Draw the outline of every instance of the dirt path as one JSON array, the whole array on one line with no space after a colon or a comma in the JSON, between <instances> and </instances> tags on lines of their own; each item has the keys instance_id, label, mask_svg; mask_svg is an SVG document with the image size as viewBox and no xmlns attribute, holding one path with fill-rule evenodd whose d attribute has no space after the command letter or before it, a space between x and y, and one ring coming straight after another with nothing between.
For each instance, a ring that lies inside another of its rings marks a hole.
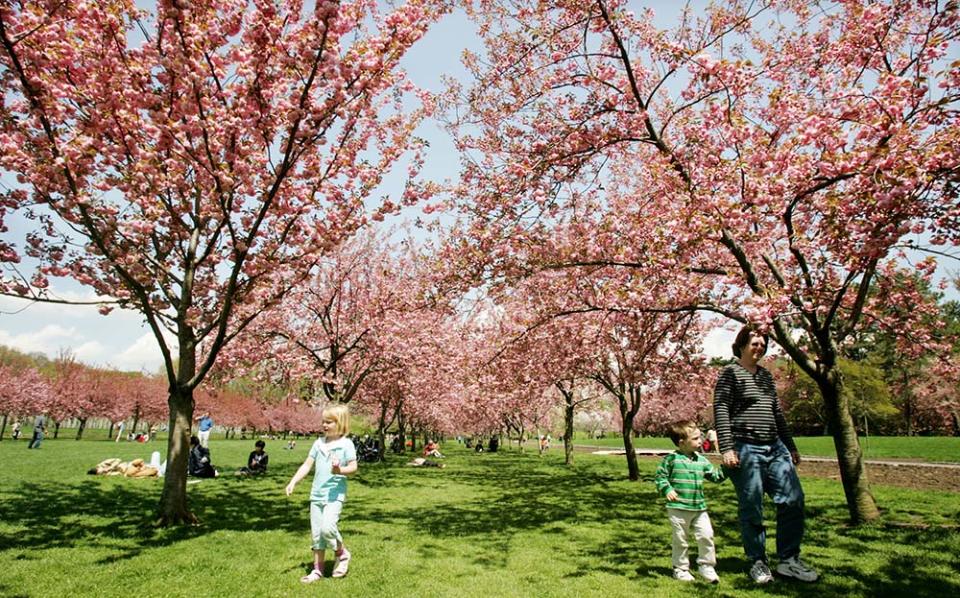
<instances>
[{"instance_id":1,"label":"dirt path","mask_svg":"<svg viewBox=\"0 0 960 598\"><path fill-rule=\"evenodd\" d=\"M915 489L960 492L960 463L935 463L904 460L867 460L868 475L872 484L902 487ZM808 476L840 480L840 476L836 458L808 457L803 459L798 469L801 476ZM578 450L600 454L623 455L624 450L603 449L599 450L595 447L577 446ZM669 452L661 450L637 449L638 457L659 458Z\"/></svg>"}]
</instances>

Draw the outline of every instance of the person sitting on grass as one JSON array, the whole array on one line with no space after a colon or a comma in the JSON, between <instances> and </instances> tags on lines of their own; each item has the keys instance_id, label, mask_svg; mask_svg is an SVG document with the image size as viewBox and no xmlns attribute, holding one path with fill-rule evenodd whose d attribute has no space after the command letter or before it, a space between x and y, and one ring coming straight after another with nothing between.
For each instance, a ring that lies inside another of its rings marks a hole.
<instances>
[{"instance_id":1,"label":"person sitting on grass","mask_svg":"<svg viewBox=\"0 0 960 598\"><path fill-rule=\"evenodd\" d=\"M672 528L672 561L675 579L687 582L695 581L689 570L688 542L691 532L698 545L698 562L700 575L709 583L719 583L719 578L715 570L716 562L714 535L703 492L703 478L716 482L723 482L724 473L698 452L701 447L701 432L694 421L684 420L670 425L669 436L678 449L663 458L655 473L655 485L660 495L665 497L668 517Z\"/></svg>"},{"instance_id":2,"label":"person sitting on grass","mask_svg":"<svg viewBox=\"0 0 960 598\"><path fill-rule=\"evenodd\" d=\"M197 436L191 436L190 441L191 447L188 459L188 475L193 477L208 478L218 477L219 473L212 465L210 461L210 453L209 449L201 445Z\"/></svg>"},{"instance_id":3,"label":"person sitting on grass","mask_svg":"<svg viewBox=\"0 0 960 598\"><path fill-rule=\"evenodd\" d=\"M249 454L247 466L240 469L236 475L258 475L266 473L268 462L268 456L265 452L265 443L262 439L255 442L255 449Z\"/></svg>"},{"instance_id":4,"label":"person sitting on grass","mask_svg":"<svg viewBox=\"0 0 960 598\"><path fill-rule=\"evenodd\" d=\"M445 458L439 450L439 446L433 440L429 440L424 447L423 452L423 456L426 457Z\"/></svg>"}]
</instances>

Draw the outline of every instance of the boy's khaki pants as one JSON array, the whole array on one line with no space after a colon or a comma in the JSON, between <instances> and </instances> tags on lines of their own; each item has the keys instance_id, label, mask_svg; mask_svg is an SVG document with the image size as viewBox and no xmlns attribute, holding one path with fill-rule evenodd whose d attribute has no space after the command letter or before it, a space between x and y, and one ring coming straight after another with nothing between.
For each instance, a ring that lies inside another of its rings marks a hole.
<instances>
[{"instance_id":1,"label":"boy's khaki pants","mask_svg":"<svg viewBox=\"0 0 960 598\"><path fill-rule=\"evenodd\" d=\"M697 565L716 566L716 558L713 529L707 511L693 511L667 508L667 512L672 529L672 562L675 569L689 570L688 542L691 537L696 541L698 549Z\"/></svg>"}]
</instances>

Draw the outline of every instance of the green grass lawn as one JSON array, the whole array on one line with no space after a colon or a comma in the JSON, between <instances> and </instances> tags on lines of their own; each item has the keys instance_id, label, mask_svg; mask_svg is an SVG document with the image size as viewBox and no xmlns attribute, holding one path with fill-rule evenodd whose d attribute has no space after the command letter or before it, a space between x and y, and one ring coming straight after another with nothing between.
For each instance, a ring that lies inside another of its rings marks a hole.
<instances>
[{"instance_id":1,"label":"green grass lawn","mask_svg":"<svg viewBox=\"0 0 960 598\"><path fill-rule=\"evenodd\" d=\"M718 545L720 586L682 586L670 577L669 525L652 483L656 459L641 459L642 481L626 481L624 458L577 454L574 468L565 467L558 449L539 459L534 451L475 455L446 442L447 469L409 469L399 457L386 464L364 465L352 481L340 528L355 557L348 577L303 587L298 581L310 561L306 479L289 499L282 488L307 453L309 442L303 440L294 452L282 450L283 441L268 441L272 472L266 477L246 480L228 476L189 485L192 506L203 521L201 526L158 530L148 526L161 488L160 480L88 477L84 472L105 457L145 457L160 445L65 440L45 441L40 451L27 451L25 441L0 443L0 596L352 596L468 597L477 596L837 596L947 596L960 594L959 494L911 491L878 485L873 488L885 515L877 525L849 528L840 485L828 480L804 479L809 517L804 556L824 577L813 586L780 580L764 588L753 587L744 574L732 486L728 483L707 488ZM211 441L214 464L231 471L242 465L252 441Z\"/></svg>"},{"instance_id":2,"label":"green grass lawn","mask_svg":"<svg viewBox=\"0 0 960 598\"><path fill-rule=\"evenodd\" d=\"M960 437L888 437L873 436L860 438L861 446L867 459L910 459L934 462L960 462ZM795 439L801 454L808 456L835 457L836 453L832 437L799 437ZM659 449L674 449L673 443L667 438L655 437L642 437L633 439L636 448ZM608 437L599 439L577 438L575 444L583 446L594 446L604 448L622 448L623 444L621 437Z\"/></svg>"}]
</instances>

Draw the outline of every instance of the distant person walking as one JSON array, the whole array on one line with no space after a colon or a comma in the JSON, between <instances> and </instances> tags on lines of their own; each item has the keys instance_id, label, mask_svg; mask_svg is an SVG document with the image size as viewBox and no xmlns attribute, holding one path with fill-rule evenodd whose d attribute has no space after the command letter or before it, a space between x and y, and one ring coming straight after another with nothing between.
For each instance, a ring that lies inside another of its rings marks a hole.
<instances>
[{"instance_id":1,"label":"distant person walking","mask_svg":"<svg viewBox=\"0 0 960 598\"><path fill-rule=\"evenodd\" d=\"M199 420L198 431L198 436L201 447L209 448L209 437L214 424L209 412L203 412L197 419Z\"/></svg>"},{"instance_id":2,"label":"distant person walking","mask_svg":"<svg viewBox=\"0 0 960 598\"><path fill-rule=\"evenodd\" d=\"M12 429L12 437L15 441L19 439L21 432L21 422L18 420L14 422Z\"/></svg>"},{"instance_id":3,"label":"distant person walking","mask_svg":"<svg viewBox=\"0 0 960 598\"><path fill-rule=\"evenodd\" d=\"M765 530L763 520L763 495L769 494L777 508L776 546L779 563L776 569L778 574L809 582L817 580L818 574L800 560L800 547L805 527L804 496L796 469L801 459L783 414L772 375L759 364L767 349L767 337L748 326L743 326L731 347L738 361L724 368L719 376L714 393L714 419L724 472L731 479L737 492L739 517L743 546L750 565L749 576L760 585L774 580L767 561Z\"/></svg>"},{"instance_id":4,"label":"distant person walking","mask_svg":"<svg viewBox=\"0 0 960 598\"><path fill-rule=\"evenodd\" d=\"M36 448L40 448L40 445L44 437L45 427L45 416L41 414L36 416L34 423L32 439L28 445L28 449Z\"/></svg>"}]
</instances>

